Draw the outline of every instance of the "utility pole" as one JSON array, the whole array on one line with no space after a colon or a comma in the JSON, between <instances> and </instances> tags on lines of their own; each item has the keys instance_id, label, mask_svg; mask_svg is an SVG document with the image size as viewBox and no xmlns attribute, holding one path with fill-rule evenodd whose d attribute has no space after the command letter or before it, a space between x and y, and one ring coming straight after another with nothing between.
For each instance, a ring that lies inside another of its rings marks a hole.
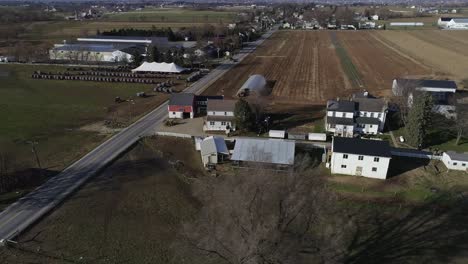
<instances>
[{"instance_id":1,"label":"utility pole","mask_svg":"<svg viewBox=\"0 0 468 264\"><path fill-rule=\"evenodd\" d=\"M34 154L38 168L41 170L42 170L42 168L37 151L35 147L37 144L38 146L38 142L34 141L27 141L26 143L31 145L31 149L33 154Z\"/></svg>"}]
</instances>

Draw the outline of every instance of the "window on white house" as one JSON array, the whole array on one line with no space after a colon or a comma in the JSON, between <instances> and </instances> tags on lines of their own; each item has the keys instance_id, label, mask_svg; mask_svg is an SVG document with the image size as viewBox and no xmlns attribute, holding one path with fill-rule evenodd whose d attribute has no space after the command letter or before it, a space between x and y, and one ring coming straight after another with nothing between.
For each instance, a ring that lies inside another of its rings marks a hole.
<instances>
[{"instance_id":1,"label":"window on white house","mask_svg":"<svg viewBox=\"0 0 468 264\"><path fill-rule=\"evenodd\" d=\"M227 123L223 121L222 120L221 125L225 126L226 124Z\"/></svg>"},{"instance_id":2,"label":"window on white house","mask_svg":"<svg viewBox=\"0 0 468 264\"><path fill-rule=\"evenodd\" d=\"M175 112L171 113L174 115L177 113Z\"/></svg>"},{"instance_id":3,"label":"window on white house","mask_svg":"<svg viewBox=\"0 0 468 264\"><path fill-rule=\"evenodd\" d=\"M227 114L227 112L224 112L225 117Z\"/></svg>"},{"instance_id":4,"label":"window on white house","mask_svg":"<svg viewBox=\"0 0 468 264\"><path fill-rule=\"evenodd\" d=\"M457 162L453 162L453 165L456 166L457 164Z\"/></svg>"},{"instance_id":5,"label":"window on white house","mask_svg":"<svg viewBox=\"0 0 468 264\"><path fill-rule=\"evenodd\" d=\"M363 115L365 117L367 117L367 112L364 112Z\"/></svg>"},{"instance_id":6,"label":"window on white house","mask_svg":"<svg viewBox=\"0 0 468 264\"><path fill-rule=\"evenodd\" d=\"M358 160L362 161L363 160L363 156L358 156Z\"/></svg>"},{"instance_id":7,"label":"window on white house","mask_svg":"<svg viewBox=\"0 0 468 264\"><path fill-rule=\"evenodd\" d=\"M334 124L330 124L330 128L335 128L337 126Z\"/></svg>"},{"instance_id":8,"label":"window on white house","mask_svg":"<svg viewBox=\"0 0 468 264\"><path fill-rule=\"evenodd\" d=\"M378 157L374 157L374 162L379 162L379 158Z\"/></svg>"},{"instance_id":9,"label":"window on white house","mask_svg":"<svg viewBox=\"0 0 468 264\"><path fill-rule=\"evenodd\" d=\"M344 165L341 165L341 168L346 168L348 166Z\"/></svg>"},{"instance_id":10,"label":"window on white house","mask_svg":"<svg viewBox=\"0 0 468 264\"><path fill-rule=\"evenodd\" d=\"M466 165L466 163L462 163L462 166L465 167Z\"/></svg>"},{"instance_id":11,"label":"window on white house","mask_svg":"<svg viewBox=\"0 0 468 264\"><path fill-rule=\"evenodd\" d=\"M369 128L372 128L373 126L374 125L369 125Z\"/></svg>"},{"instance_id":12,"label":"window on white house","mask_svg":"<svg viewBox=\"0 0 468 264\"><path fill-rule=\"evenodd\" d=\"M372 172L376 172L377 171L377 167L373 167L372 170Z\"/></svg>"},{"instance_id":13,"label":"window on white house","mask_svg":"<svg viewBox=\"0 0 468 264\"><path fill-rule=\"evenodd\" d=\"M370 113L370 117L374 117L374 113Z\"/></svg>"},{"instance_id":14,"label":"window on white house","mask_svg":"<svg viewBox=\"0 0 468 264\"><path fill-rule=\"evenodd\" d=\"M211 126L215 125L215 122L214 121L210 121L210 125L213 125Z\"/></svg>"},{"instance_id":15,"label":"window on white house","mask_svg":"<svg viewBox=\"0 0 468 264\"><path fill-rule=\"evenodd\" d=\"M379 113L378 114L378 118L381 118L381 115L383 114Z\"/></svg>"},{"instance_id":16,"label":"window on white house","mask_svg":"<svg viewBox=\"0 0 468 264\"><path fill-rule=\"evenodd\" d=\"M343 154L343 159L348 159L348 154Z\"/></svg>"}]
</instances>

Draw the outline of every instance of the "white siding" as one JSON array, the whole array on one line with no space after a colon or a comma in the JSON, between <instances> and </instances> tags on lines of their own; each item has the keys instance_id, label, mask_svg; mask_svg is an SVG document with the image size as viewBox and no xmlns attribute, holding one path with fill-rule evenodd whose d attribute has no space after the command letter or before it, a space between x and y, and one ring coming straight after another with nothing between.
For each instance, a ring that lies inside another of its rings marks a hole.
<instances>
[{"instance_id":1,"label":"white siding","mask_svg":"<svg viewBox=\"0 0 468 264\"><path fill-rule=\"evenodd\" d=\"M169 118L177 118L182 119L183 117L183 112L170 112L169 110Z\"/></svg>"},{"instance_id":2,"label":"white siding","mask_svg":"<svg viewBox=\"0 0 468 264\"><path fill-rule=\"evenodd\" d=\"M382 179L386 179L389 165L391 158L368 156L352 154L348 154L333 152L331 160L331 172L335 174L341 174L362 176L371 178ZM379 162L374 161L375 157L379 159ZM361 173L358 172L358 168L361 168ZM344 159L344 155L347 155L348 157ZM372 171L374 167L377 171ZM362 157L362 160L359 160L359 157Z\"/></svg>"},{"instance_id":3,"label":"white siding","mask_svg":"<svg viewBox=\"0 0 468 264\"><path fill-rule=\"evenodd\" d=\"M235 127L231 121L206 121L206 130L211 131L224 131L228 130L228 126L233 132L235 129Z\"/></svg>"},{"instance_id":4,"label":"white siding","mask_svg":"<svg viewBox=\"0 0 468 264\"><path fill-rule=\"evenodd\" d=\"M468 162L464 161L460 161L452 160L451 159L444 151L442 158L442 160L445 166L450 170L454 170L467 171L468 166Z\"/></svg>"},{"instance_id":5,"label":"white siding","mask_svg":"<svg viewBox=\"0 0 468 264\"><path fill-rule=\"evenodd\" d=\"M217 111L211 111L208 113L206 113L210 116L234 116L234 112L230 111L225 112Z\"/></svg>"}]
</instances>

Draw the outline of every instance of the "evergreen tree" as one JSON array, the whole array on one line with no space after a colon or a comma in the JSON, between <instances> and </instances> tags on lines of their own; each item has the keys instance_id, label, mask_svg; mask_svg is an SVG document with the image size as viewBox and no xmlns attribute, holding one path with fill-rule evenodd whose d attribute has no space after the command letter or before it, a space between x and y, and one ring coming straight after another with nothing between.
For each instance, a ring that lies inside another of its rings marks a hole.
<instances>
[{"instance_id":1,"label":"evergreen tree","mask_svg":"<svg viewBox=\"0 0 468 264\"><path fill-rule=\"evenodd\" d=\"M433 99L431 94L424 92L422 93L415 93L413 96L413 100L411 110L408 114L407 123L405 127L405 131L407 136L407 140L409 144L415 147L423 147L426 142L427 132L431 124L432 118L432 113Z\"/></svg>"},{"instance_id":2,"label":"evergreen tree","mask_svg":"<svg viewBox=\"0 0 468 264\"><path fill-rule=\"evenodd\" d=\"M139 51L137 50L135 50L132 54L133 62L132 60L133 65L137 67L141 65L142 63L143 58L142 57Z\"/></svg>"},{"instance_id":3,"label":"evergreen tree","mask_svg":"<svg viewBox=\"0 0 468 264\"><path fill-rule=\"evenodd\" d=\"M156 46L153 46L149 47L149 57L148 57L150 62L160 62L161 60L161 54L157 48Z\"/></svg>"},{"instance_id":4,"label":"evergreen tree","mask_svg":"<svg viewBox=\"0 0 468 264\"><path fill-rule=\"evenodd\" d=\"M248 102L243 99L241 99L236 103L234 112L236 127L241 130L248 130L253 128L254 126L254 115L250 106Z\"/></svg>"}]
</instances>

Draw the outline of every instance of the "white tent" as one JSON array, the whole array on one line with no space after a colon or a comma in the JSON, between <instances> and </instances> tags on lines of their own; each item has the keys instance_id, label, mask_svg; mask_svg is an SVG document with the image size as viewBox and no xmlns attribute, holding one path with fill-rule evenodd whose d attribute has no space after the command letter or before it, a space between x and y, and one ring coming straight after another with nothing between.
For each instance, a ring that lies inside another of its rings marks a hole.
<instances>
[{"instance_id":1,"label":"white tent","mask_svg":"<svg viewBox=\"0 0 468 264\"><path fill-rule=\"evenodd\" d=\"M151 63L147 62L143 62L143 64L136 68L131 71L134 72L154 72L175 73L180 73L186 70L188 70L187 69L177 65L174 63L164 63L166 62L161 63L153 62Z\"/></svg>"}]
</instances>

